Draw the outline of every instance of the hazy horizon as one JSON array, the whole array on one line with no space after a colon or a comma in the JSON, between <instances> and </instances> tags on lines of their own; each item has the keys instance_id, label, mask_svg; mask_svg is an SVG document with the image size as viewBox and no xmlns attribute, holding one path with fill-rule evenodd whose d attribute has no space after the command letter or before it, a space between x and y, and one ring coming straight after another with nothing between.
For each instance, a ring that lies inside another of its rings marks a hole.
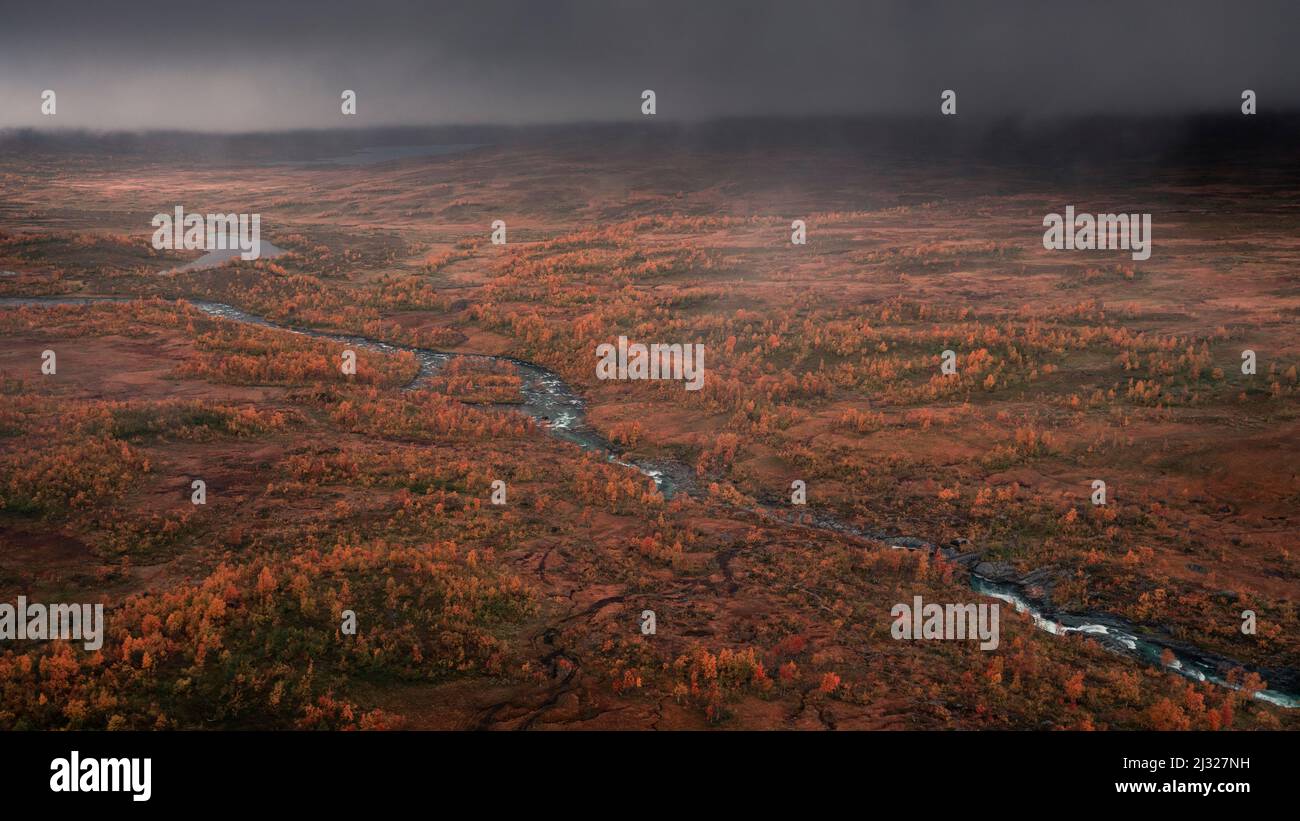
<instances>
[{"instance_id":1,"label":"hazy horizon","mask_svg":"<svg viewBox=\"0 0 1300 821\"><path fill-rule=\"evenodd\" d=\"M105 127L52 123L50 117L31 125L0 125L0 135L32 134L36 135L101 137L144 136L280 137L296 134L327 134L360 135L372 133L483 131L524 134L541 134L584 129L629 131L645 126L668 131L703 131L711 128L777 126L793 123L858 126L879 124L924 126L934 118L929 114L910 112L839 113L726 115L676 119L663 116L636 119L598 118L559 120L553 122L515 123L488 120L438 123L408 122L374 123L341 122L333 125L254 128L236 131L213 128L169 126L126 127ZM1123 122L1159 124L1184 123L1241 123L1239 110L1225 112L1208 111L1164 112L1052 112L1039 115L1030 113L971 113L960 122L972 124L972 131L1006 128L1043 131L1078 123ZM1300 103L1259 114L1259 120L1286 121L1300 119Z\"/></svg>"}]
</instances>

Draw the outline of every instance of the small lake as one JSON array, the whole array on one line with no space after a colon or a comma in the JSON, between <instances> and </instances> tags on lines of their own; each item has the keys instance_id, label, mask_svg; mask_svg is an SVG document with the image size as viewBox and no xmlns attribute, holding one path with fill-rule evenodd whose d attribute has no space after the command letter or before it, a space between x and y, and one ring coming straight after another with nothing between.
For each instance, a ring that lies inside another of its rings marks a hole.
<instances>
[{"instance_id":1,"label":"small lake","mask_svg":"<svg viewBox=\"0 0 1300 821\"><path fill-rule=\"evenodd\" d=\"M243 251L238 248L229 248L210 251L197 259L183 265L160 272L163 273L180 273L217 267L232 259L237 258ZM267 241L260 241L260 259L271 259L287 253L287 251Z\"/></svg>"}]
</instances>

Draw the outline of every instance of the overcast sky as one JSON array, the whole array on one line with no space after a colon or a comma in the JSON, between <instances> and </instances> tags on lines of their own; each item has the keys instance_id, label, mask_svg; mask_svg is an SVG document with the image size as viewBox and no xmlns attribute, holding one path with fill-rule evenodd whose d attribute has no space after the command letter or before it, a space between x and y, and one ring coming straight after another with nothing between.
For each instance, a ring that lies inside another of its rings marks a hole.
<instances>
[{"instance_id":1,"label":"overcast sky","mask_svg":"<svg viewBox=\"0 0 1300 821\"><path fill-rule=\"evenodd\" d=\"M695 120L730 115L935 113L943 88L958 91L958 116L1238 111L1241 89L1255 89L1262 111L1300 106L1300 3L1293 0L1069 0L838 2L834 0L661 0L650 2L527 0L477 0L463 3L323 0L188 3L41 0L7 3L0 13L0 127L172 128L231 131L406 124L528 123L639 118L642 89L656 90L659 118ZM358 92L358 116L345 118L339 110L342 89ZM41 116L39 99L44 88L57 91L57 115Z\"/></svg>"}]
</instances>

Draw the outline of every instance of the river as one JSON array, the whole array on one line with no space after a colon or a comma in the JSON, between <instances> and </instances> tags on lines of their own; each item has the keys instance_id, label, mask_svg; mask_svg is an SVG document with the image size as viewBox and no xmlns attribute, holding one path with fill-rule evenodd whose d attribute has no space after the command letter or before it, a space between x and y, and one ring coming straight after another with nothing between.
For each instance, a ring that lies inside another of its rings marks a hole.
<instances>
[{"instance_id":1,"label":"river","mask_svg":"<svg viewBox=\"0 0 1300 821\"><path fill-rule=\"evenodd\" d=\"M495 406L526 413L553 436L649 476L667 499L679 493L698 493L692 469L676 462L623 459L617 450L586 422L584 400L555 373L537 364L513 357L447 352L392 344L371 338L284 325L222 303L187 300L200 311L216 317L388 353L408 351L417 358L420 370L405 390L415 389L454 357L512 364L521 379L521 403ZM1055 635L1082 633L1113 652L1128 655L1152 666L1165 666L1160 657L1167 649L1174 656L1167 668L1191 679L1231 687L1223 672L1234 667L1265 674L1256 668L1149 632L1120 618L1104 614L1080 615L1049 611L1026 595L1019 584L992 580L968 571L965 578L976 593L998 599L1029 615L1038 628ZM804 523L810 526L881 542L897 549L937 549L918 537L865 531L825 514L815 514ZM0 306L37 305L87 305L103 301L127 301L123 298L88 297L10 298L0 298ZM1274 689L1258 690L1255 697L1284 708L1300 708L1300 694ZM780 522L787 522L788 511L765 505L754 511Z\"/></svg>"}]
</instances>

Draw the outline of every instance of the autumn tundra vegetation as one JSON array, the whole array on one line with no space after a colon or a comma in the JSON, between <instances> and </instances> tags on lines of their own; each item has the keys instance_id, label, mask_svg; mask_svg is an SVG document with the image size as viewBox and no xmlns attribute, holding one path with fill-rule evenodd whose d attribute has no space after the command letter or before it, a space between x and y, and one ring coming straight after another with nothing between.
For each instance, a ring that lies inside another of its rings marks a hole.
<instances>
[{"instance_id":1,"label":"autumn tundra vegetation","mask_svg":"<svg viewBox=\"0 0 1300 821\"><path fill-rule=\"evenodd\" d=\"M976 166L830 147L809 164L798 146L542 135L505 137L467 152L369 165L268 165L141 151L105 160L92 139L40 155L0 154L0 514L0 600L104 601L107 635L100 651L57 640L0 645L0 728L1268 729L1297 727L1296 711L1251 697L1265 688L1300 694L1300 558L1293 543L1300 487L1297 191L1283 166L1207 174L1167 159L1156 172L1048 174L1010 162ZM1114 651L1081 634L1050 635L1004 604L1001 643L893 641L889 613L896 601L980 601L967 579L978 561L1056 612L1108 615L1226 661L1226 687ZM148 214L174 206L262 213L262 235L288 254L160 275L196 255L152 249ZM1044 249L1041 218L1068 205L1153 213L1152 256ZM550 369L583 397L586 421L620 453L616 462L564 440L515 409L525 400L515 359ZM598 379L596 348L619 339L704 345L704 383ZM671 494L626 462L683 464L690 478ZM413 348L507 358L455 358L425 374ZM357 350L355 374L340 371L346 335L392 344ZM280 327L239 322L200 309L225 303ZM953 550L903 549L865 533L909 536ZM510 225L504 246L489 241L494 218ZM791 243L791 220L806 221L808 244ZM806 483L807 505L790 504L793 481ZM57 352L57 373L41 372L45 350ZM1093 504L1093 481L1106 482L1107 504ZM206 483L206 503L192 504L193 480ZM1244 610L1258 614L1255 634L1241 631ZM509 488L505 505L490 501L496 480ZM955 352L955 374L940 370L943 351ZM642 634L644 610L656 613L656 632Z\"/></svg>"}]
</instances>

